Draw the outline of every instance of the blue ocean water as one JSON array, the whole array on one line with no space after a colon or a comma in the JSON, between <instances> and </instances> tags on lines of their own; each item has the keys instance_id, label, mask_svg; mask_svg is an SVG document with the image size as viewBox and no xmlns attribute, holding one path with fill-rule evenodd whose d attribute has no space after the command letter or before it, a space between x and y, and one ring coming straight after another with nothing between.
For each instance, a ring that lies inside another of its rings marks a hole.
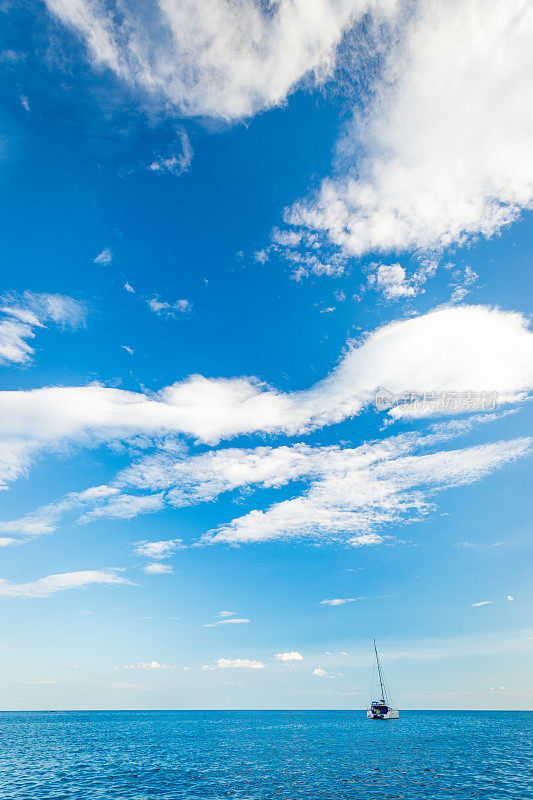
<instances>
[{"instance_id":1,"label":"blue ocean water","mask_svg":"<svg viewBox=\"0 0 533 800\"><path fill-rule=\"evenodd\" d=\"M533 797L532 751L533 735L533 712L403 712L398 721L367 721L363 712L280 711L236 712L129 711L125 712L6 712L0 714L0 799L5 800L76 799L165 800L235 798L239 800L345 800L380 800L384 799L427 800L480 798L524 800Z\"/></svg>"}]
</instances>

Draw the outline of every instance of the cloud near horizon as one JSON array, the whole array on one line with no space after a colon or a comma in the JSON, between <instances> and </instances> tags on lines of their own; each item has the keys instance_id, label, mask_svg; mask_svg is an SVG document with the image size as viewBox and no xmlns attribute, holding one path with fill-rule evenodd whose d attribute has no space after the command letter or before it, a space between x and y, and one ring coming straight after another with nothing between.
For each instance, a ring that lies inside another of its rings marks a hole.
<instances>
[{"instance_id":1,"label":"cloud near horizon","mask_svg":"<svg viewBox=\"0 0 533 800\"><path fill-rule=\"evenodd\" d=\"M179 667L172 665L166 664L154 660L147 662L142 662L138 664L124 665L121 669L136 670L171 670L171 671L179 669Z\"/></svg>"},{"instance_id":2,"label":"cloud near horizon","mask_svg":"<svg viewBox=\"0 0 533 800\"><path fill-rule=\"evenodd\" d=\"M242 658L219 658L215 660L214 665L202 665L202 671L207 671L215 669L263 669L265 666L263 662L254 659Z\"/></svg>"},{"instance_id":3,"label":"cloud near horizon","mask_svg":"<svg viewBox=\"0 0 533 800\"><path fill-rule=\"evenodd\" d=\"M303 661L303 656L299 652L295 651L290 651L276 654L273 658L276 661L287 663L294 663Z\"/></svg>"}]
</instances>

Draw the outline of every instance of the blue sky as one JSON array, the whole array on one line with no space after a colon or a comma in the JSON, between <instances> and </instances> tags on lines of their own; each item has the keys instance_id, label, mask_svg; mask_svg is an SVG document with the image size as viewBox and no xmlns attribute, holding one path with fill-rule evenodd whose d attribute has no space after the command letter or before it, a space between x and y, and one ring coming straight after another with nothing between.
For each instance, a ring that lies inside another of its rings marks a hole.
<instances>
[{"instance_id":1,"label":"blue sky","mask_svg":"<svg viewBox=\"0 0 533 800\"><path fill-rule=\"evenodd\" d=\"M3 237L0 312L0 486L2 708L363 708L370 698L372 637L377 637L394 699L401 708L531 708L531 409L533 346L531 295L532 197L531 11L522 0L444 4L326 0L265 5L214 0L199 4L49 0L3 6L0 47L0 183Z\"/></svg>"}]
</instances>

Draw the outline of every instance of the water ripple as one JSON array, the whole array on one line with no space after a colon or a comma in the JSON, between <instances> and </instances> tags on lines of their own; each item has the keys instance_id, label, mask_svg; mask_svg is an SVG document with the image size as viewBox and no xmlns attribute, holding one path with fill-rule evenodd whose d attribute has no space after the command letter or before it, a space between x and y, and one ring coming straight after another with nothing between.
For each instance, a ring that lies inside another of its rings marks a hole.
<instances>
[{"instance_id":1,"label":"water ripple","mask_svg":"<svg viewBox=\"0 0 533 800\"><path fill-rule=\"evenodd\" d=\"M154 712L6 712L0 714L0 800L246 800L489 800L526 800L533 797L532 749L533 737L533 712L403 712L400 720L385 722L366 721L363 712Z\"/></svg>"}]
</instances>

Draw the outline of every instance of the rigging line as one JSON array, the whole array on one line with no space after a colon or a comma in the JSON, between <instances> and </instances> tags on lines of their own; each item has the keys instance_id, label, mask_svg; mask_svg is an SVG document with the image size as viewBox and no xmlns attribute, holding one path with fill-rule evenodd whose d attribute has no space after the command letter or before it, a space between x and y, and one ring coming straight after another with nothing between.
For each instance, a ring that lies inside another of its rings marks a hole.
<instances>
[{"instance_id":1,"label":"rigging line","mask_svg":"<svg viewBox=\"0 0 533 800\"><path fill-rule=\"evenodd\" d=\"M377 667L380 681L381 693L382 694L381 699L386 702L387 699L386 688L384 684L384 680L378 655L376 642L374 638L374 645Z\"/></svg>"}]
</instances>

